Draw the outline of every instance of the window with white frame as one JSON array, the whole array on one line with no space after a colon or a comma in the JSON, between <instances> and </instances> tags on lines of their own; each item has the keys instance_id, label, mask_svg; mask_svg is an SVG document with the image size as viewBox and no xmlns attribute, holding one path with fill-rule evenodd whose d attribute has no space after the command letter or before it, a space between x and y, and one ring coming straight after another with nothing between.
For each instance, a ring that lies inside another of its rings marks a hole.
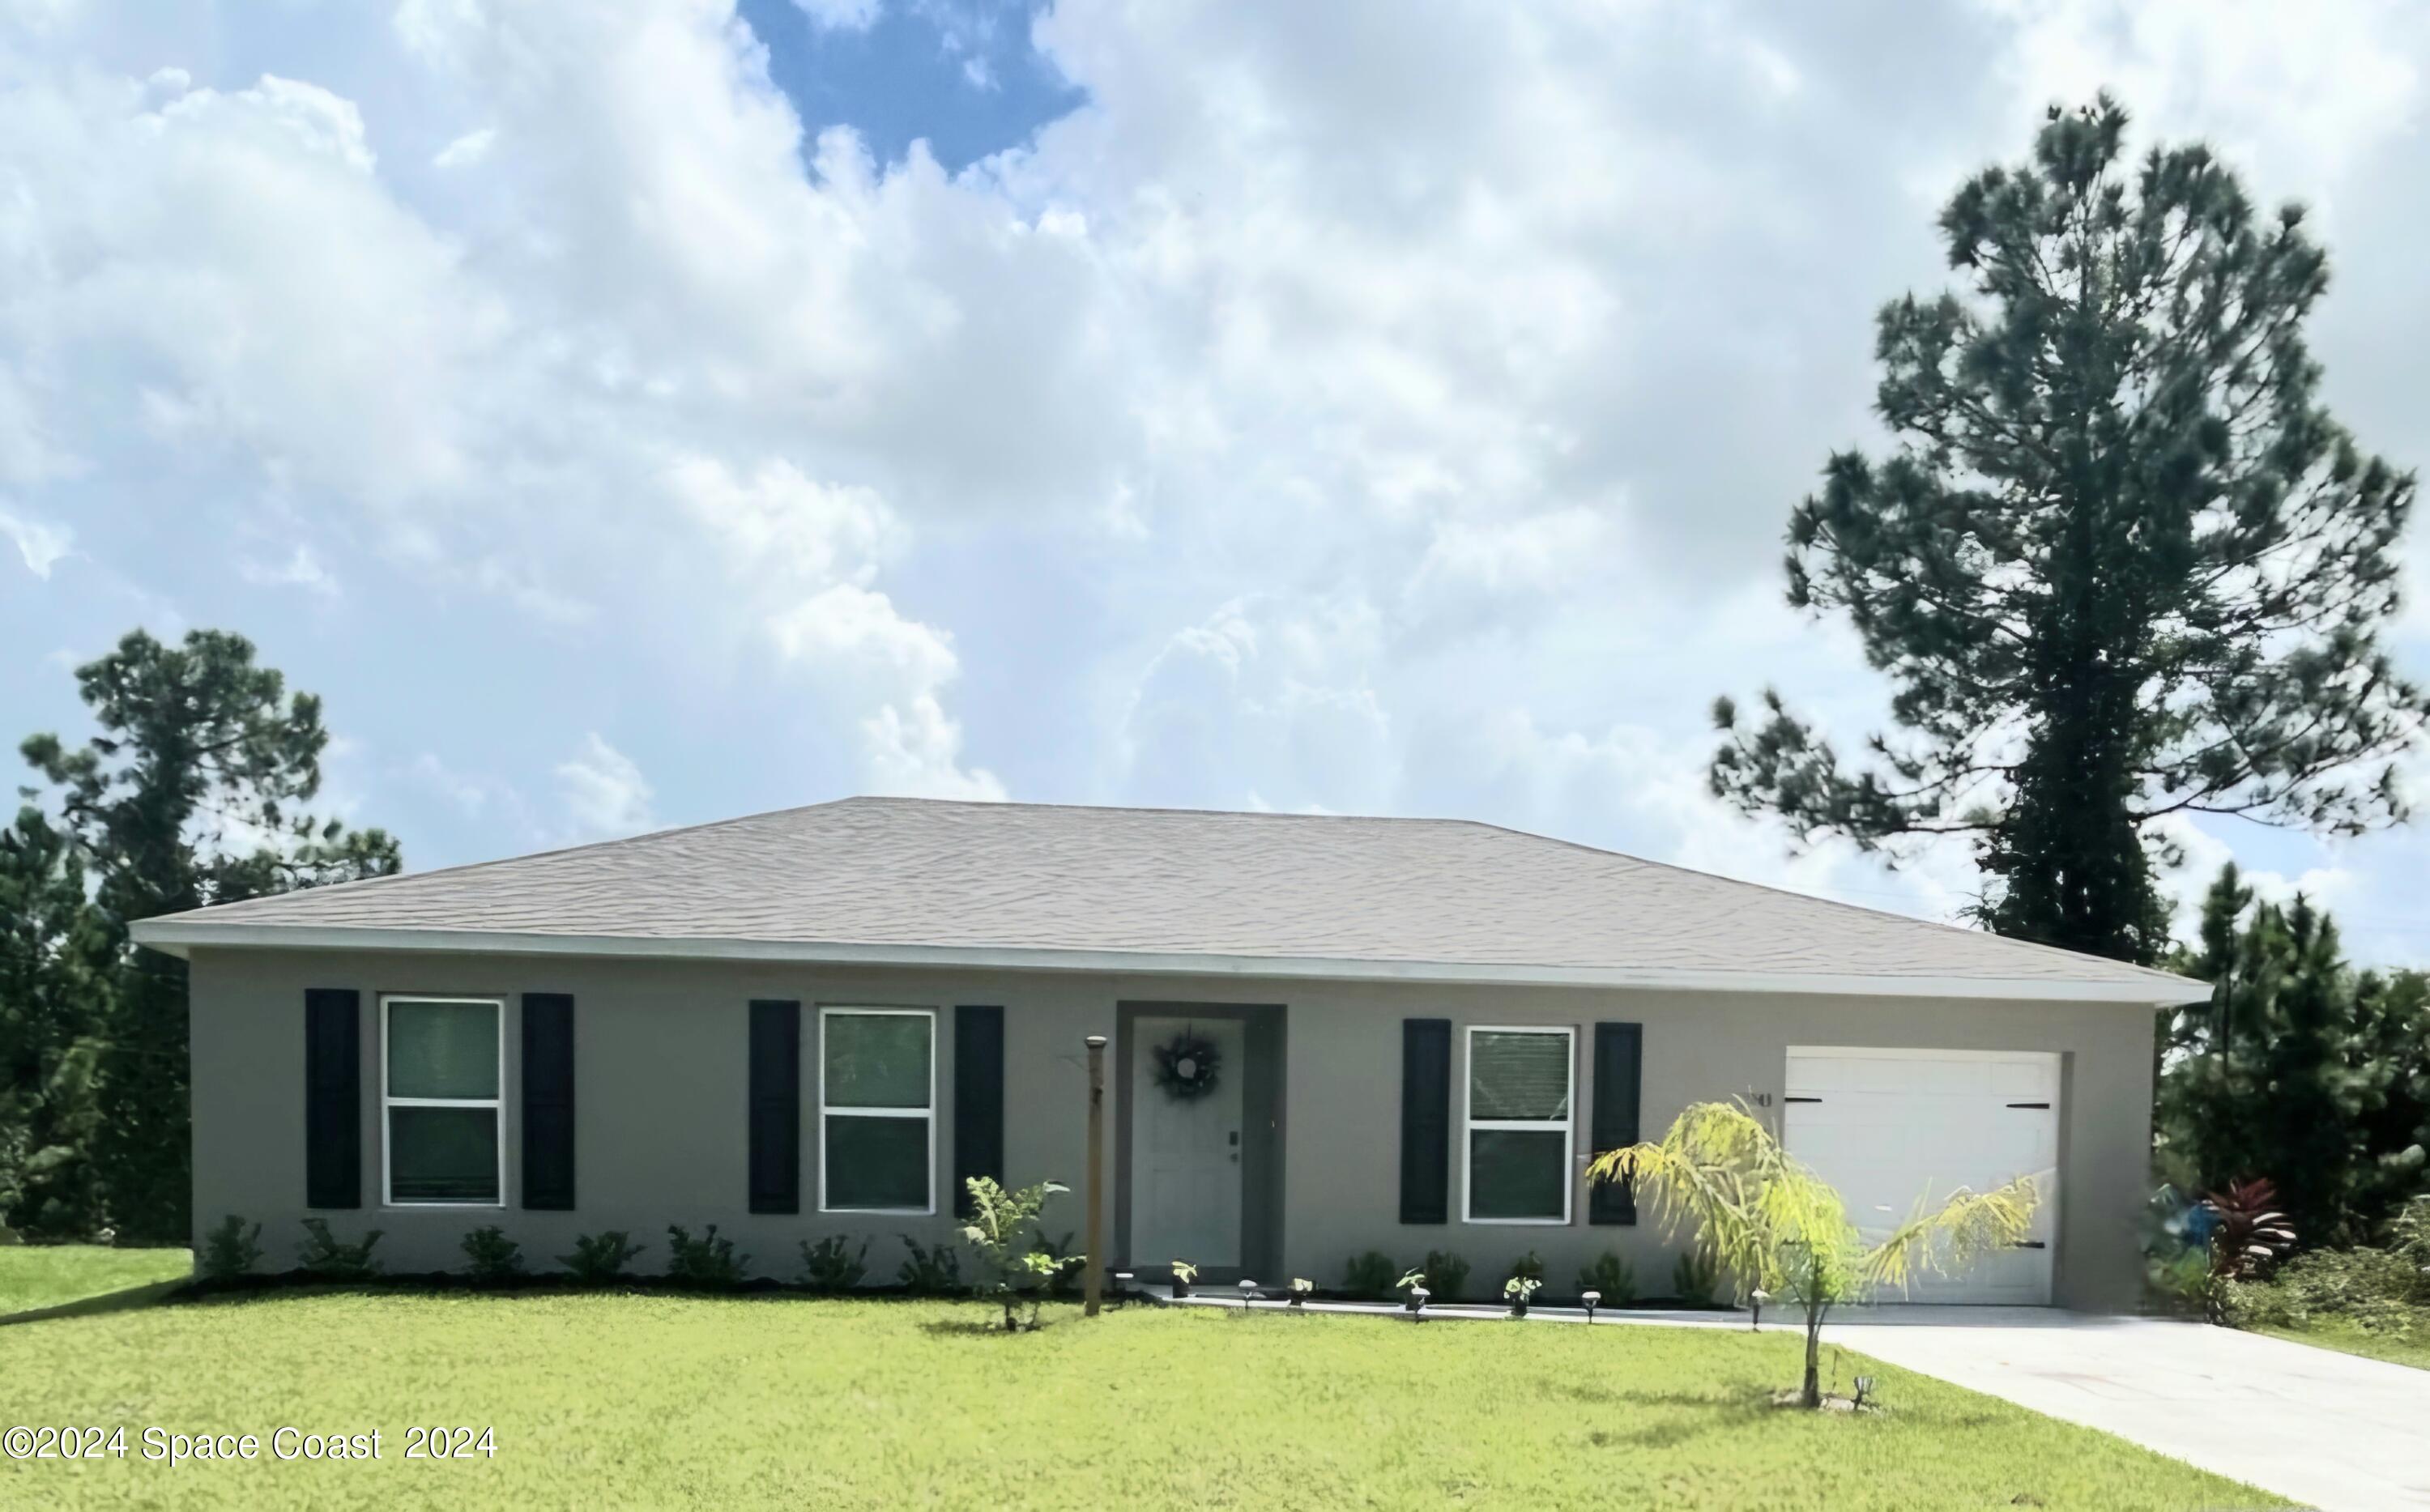
<instances>
[{"instance_id":1,"label":"window with white frame","mask_svg":"<svg viewBox=\"0 0 2430 1512\"><path fill-rule=\"evenodd\" d=\"M382 999L384 1201L391 1205L501 1205L503 1201L503 1002L495 999L392 996Z\"/></svg>"},{"instance_id":2,"label":"window with white frame","mask_svg":"<svg viewBox=\"0 0 2430 1512\"><path fill-rule=\"evenodd\" d=\"M830 1007L821 1010L821 1211L933 1213L934 1045L935 1014L927 1009Z\"/></svg>"},{"instance_id":3,"label":"window with white frame","mask_svg":"<svg viewBox=\"0 0 2430 1512\"><path fill-rule=\"evenodd\" d=\"M1467 1033L1466 1161L1465 1220L1472 1222L1567 1223L1571 1211L1571 1167L1573 1156L1573 1032L1567 1028L1471 1026Z\"/></svg>"}]
</instances>

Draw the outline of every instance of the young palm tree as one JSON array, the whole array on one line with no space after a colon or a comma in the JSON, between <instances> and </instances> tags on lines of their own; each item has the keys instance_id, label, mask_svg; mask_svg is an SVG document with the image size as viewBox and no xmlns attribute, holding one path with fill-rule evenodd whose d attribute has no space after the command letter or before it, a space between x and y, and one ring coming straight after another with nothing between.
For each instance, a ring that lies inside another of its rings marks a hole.
<instances>
[{"instance_id":1,"label":"young palm tree","mask_svg":"<svg viewBox=\"0 0 2430 1512\"><path fill-rule=\"evenodd\" d=\"M1692 1226L1700 1242L1742 1290L1760 1289L1798 1304L1806 1314L1806 1349L1801 1404L1819 1408L1819 1332L1832 1305L1862 1300L1879 1287L1901 1287L1919 1272L1956 1273L2024 1238L2038 1199L2029 1178L2022 1176L1987 1194L1961 1189L1929 1210L1921 1199L1907 1220L1875 1246L1865 1247L1839 1192L1787 1152L1764 1124L1742 1105L1707 1102L1688 1107L1661 1139L1602 1154L1589 1167L1589 1181L1631 1183L1671 1235Z\"/></svg>"}]
</instances>

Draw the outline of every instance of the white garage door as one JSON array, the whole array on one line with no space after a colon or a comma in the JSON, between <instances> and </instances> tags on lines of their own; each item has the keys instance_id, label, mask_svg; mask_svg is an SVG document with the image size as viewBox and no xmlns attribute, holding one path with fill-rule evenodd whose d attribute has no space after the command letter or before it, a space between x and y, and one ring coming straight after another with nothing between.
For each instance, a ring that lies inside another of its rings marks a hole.
<instances>
[{"instance_id":1,"label":"white garage door","mask_svg":"<svg viewBox=\"0 0 2430 1512\"><path fill-rule=\"evenodd\" d=\"M2051 1054L1792 1046L1788 1056L1783 1134L1787 1149L1832 1183L1846 1199L1851 1217L1869 1240L1877 1239L1909 1216L1920 1199L1940 1200L1960 1187L1984 1191L2021 1174L2033 1176L2040 1197L2027 1246L1991 1256L1961 1277L1919 1277L1906 1292L1880 1299L1938 1303L2046 1304L2050 1300L2057 1206L2058 1056Z\"/></svg>"}]
</instances>

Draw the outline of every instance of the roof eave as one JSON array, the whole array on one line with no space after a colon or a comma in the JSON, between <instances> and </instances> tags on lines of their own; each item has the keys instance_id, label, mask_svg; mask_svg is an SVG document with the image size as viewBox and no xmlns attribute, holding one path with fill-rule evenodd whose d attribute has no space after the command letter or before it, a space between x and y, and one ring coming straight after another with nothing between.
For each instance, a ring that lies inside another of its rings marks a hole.
<instances>
[{"instance_id":1,"label":"roof eave","mask_svg":"<svg viewBox=\"0 0 2430 1512\"><path fill-rule=\"evenodd\" d=\"M1485 985L1657 989L1670 990L2094 1003L2156 1007L2204 1001L2211 995L2208 985L2151 971L2138 979L2074 979L1871 975L1458 962L1045 948L544 934L498 931L243 923L190 917L142 920L130 927L136 942L183 957L196 947L500 954L1196 976L1381 981Z\"/></svg>"}]
</instances>

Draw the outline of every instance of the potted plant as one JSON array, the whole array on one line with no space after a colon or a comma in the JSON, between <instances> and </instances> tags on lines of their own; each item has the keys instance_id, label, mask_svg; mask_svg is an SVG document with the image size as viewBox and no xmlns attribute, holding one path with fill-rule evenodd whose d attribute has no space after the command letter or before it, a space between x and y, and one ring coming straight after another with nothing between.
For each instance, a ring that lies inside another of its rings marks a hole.
<instances>
[{"instance_id":1,"label":"potted plant","mask_svg":"<svg viewBox=\"0 0 2430 1512\"><path fill-rule=\"evenodd\" d=\"M1426 1277L1422 1271L1413 1269L1406 1271L1395 1285L1405 1295L1404 1306L1414 1321L1423 1321L1423 1310L1431 1293L1425 1285Z\"/></svg>"},{"instance_id":2,"label":"potted plant","mask_svg":"<svg viewBox=\"0 0 2430 1512\"><path fill-rule=\"evenodd\" d=\"M1186 1260L1176 1259L1171 1262L1172 1294L1176 1299L1189 1297L1190 1288L1196 1276L1198 1268Z\"/></svg>"},{"instance_id":3,"label":"potted plant","mask_svg":"<svg viewBox=\"0 0 2430 1512\"><path fill-rule=\"evenodd\" d=\"M1525 1318L1530 1299L1541 1288L1542 1282L1534 1276L1514 1275L1506 1282L1505 1296L1509 1307L1509 1317Z\"/></svg>"},{"instance_id":4,"label":"potted plant","mask_svg":"<svg viewBox=\"0 0 2430 1512\"><path fill-rule=\"evenodd\" d=\"M1290 1282L1288 1306L1299 1309L1315 1289L1313 1282L1305 1277L1295 1277Z\"/></svg>"}]
</instances>

